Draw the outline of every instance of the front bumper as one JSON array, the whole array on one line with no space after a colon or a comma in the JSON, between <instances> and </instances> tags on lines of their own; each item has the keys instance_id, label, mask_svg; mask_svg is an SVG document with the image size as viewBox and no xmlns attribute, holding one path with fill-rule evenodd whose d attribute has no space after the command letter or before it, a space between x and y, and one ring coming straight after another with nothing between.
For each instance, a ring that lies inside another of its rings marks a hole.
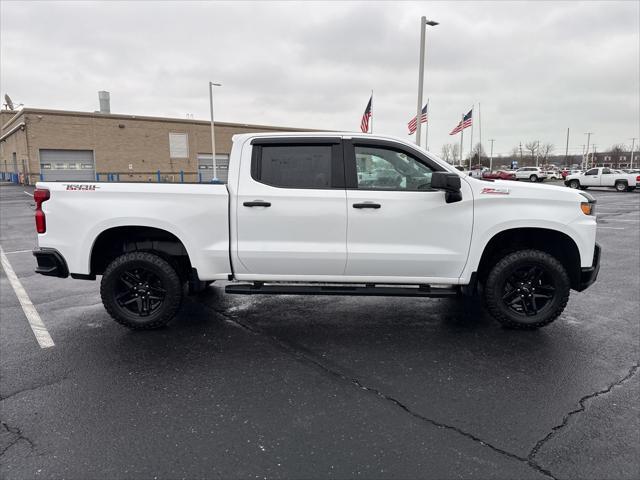
<instances>
[{"instance_id":1,"label":"front bumper","mask_svg":"<svg viewBox=\"0 0 640 480\"><path fill-rule=\"evenodd\" d=\"M37 262L37 266L35 272L43 275L64 278L68 277L69 275L68 267L64 258L57 250L48 248L37 248L33 250L33 254L36 258Z\"/></svg>"},{"instance_id":2,"label":"front bumper","mask_svg":"<svg viewBox=\"0 0 640 480\"><path fill-rule=\"evenodd\" d=\"M580 283L579 286L576 290L578 291L582 291L589 287L596 281L600 269L601 247L597 242L595 245L593 262L591 267L586 267L581 269Z\"/></svg>"}]
</instances>

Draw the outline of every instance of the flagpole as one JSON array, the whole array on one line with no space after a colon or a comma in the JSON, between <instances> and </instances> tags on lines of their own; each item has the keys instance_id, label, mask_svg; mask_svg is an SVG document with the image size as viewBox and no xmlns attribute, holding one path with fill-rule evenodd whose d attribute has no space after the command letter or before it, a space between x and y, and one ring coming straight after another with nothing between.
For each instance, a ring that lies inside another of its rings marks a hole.
<instances>
[{"instance_id":1,"label":"flagpole","mask_svg":"<svg viewBox=\"0 0 640 480\"><path fill-rule=\"evenodd\" d=\"M478 115L479 135L479 143L480 147L479 154L479 163L482 164L481 154L482 152L482 139L481 118L481 105L479 101L478 108Z\"/></svg>"},{"instance_id":2,"label":"flagpole","mask_svg":"<svg viewBox=\"0 0 640 480\"><path fill-rule=\"evenodd\" d=\"M427 120L425 123L425 150L429 151L428 150L428 142L429 122L429 118L428 120L429 112L429 98L427 99L426 110ZM421 117L420 120L421 122Z\"/></svg>"},{"instance_id":3,"label":"flagpole","mask_svg":"<svg viewBox=\"0 0 640 480\"><path fill-rule=\"evenodd\" d=\"M460 166L462 166L463 150L463 134L464 128L462 128L461 131L460 150ZM465 114L464 113L462 114L461 125L460 123L461 127L462 127L464 123L464 118Z\"/></svg>"},{"instance_id":4,"label":"flagpole","mask_svg":"<svg viewBox=\"0 0 640 480\"><path fill-rule=\"evenodd\" d=\"M471 164L473 153L473 139L474 125L475 121L473 119L474 104L472 104L471 115L471 124L470 145L470 157L469 166L471 169Z\"/></svg>"},{"instance_id":5,"label":"flagpole","mask_svg":"<svg viewBox=\"0 0 640 480\"><path fill-rule=\"evenodd\" d=\"M370 125L370 133L373 134L373 88L371 91L371 97L370 120L371 118Z\"/></svg>"}]
</instances>

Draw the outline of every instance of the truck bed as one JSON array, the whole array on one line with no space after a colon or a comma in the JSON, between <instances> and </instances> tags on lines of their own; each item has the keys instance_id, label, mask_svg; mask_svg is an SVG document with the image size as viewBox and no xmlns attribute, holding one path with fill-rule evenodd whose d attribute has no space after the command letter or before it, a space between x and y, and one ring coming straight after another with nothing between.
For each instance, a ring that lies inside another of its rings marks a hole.
<instances>
[{"instance_id":1,"label":"truck bed","mask_svg":"<svg viewBox=\"0 0 640 480\"><path fill-rule=\"evenodd\" d=\"M231 272L229 257L228 191L226 185L194 184L67 182L38 182L36 187L50 190L50 199L42 204L47 220L47 232L41 235L40 242L48 247L57 249L67 261L69 272L75 274L88 274L90 269L90 257L94 241L103 231L130 226L155 228L167 231L180 239L187 251L192 264L202 279L223 279Z\"/></svg>"}]
</instances>

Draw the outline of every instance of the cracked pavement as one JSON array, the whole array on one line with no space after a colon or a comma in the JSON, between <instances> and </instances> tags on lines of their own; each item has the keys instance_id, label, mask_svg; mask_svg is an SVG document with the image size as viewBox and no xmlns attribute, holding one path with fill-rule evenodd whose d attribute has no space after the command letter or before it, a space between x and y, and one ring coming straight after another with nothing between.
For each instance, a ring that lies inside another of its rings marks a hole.
<instances>
[{"instance_id":1,"label":"cracked pavement","mask_svg":"<svg viewBox=\"0 0 640 480\"><path fill-rule=\"evenodd\" d=\"M552 325L535 333L503 330L472 302L462 304L452 299L261 296L225 296L217 283L201 294L188 298L178 319L161 331L132 333L109 319L99 300L97 282L52 279L33 274L34 263L29 251L7 255L57 345L44 351L38 347L3 271L0 275L0 477L5 478L175 478L179 477L374 478L640 478L639 374L640 240L640 192L620 195L597 191L600 224L624 226L624 230L602 229L597 232L604 256L598 283L583 293L573 292L565 314ZM6 252L29 250L33 245L32 210L22 188L1 186L0 242Z\"/></svg>"}]
</instances>

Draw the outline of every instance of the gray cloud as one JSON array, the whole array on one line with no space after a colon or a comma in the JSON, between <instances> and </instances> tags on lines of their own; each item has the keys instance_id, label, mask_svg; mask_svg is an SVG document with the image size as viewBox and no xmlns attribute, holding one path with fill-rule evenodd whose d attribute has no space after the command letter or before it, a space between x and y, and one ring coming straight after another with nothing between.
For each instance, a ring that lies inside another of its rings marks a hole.
<instances>
[{"instance_id":1,"label":"gray cloud","mask_svg":"<svg viewBox=\"0 0 640 480\"><path fill-rule=\"evenodd\" d=\"M406 137L406 125L416 105L419 17L424 14L442 23L428 31L425 97L431 98L430 146L438 152L441 144L458 139L447 134L465 110L481 101L483 141L495 137L497 152L507 152L520 141L536 139L563 147L566 127L572 127L571 151L579 152L585 140L581 132L592 131L599 150L640 135L639 56L640 4L636 2L564 2L320 3L258 2L252 3L122 2L95 3L1 2L0 67L1 90L27 106L94 111L97 107L97 89L111 90L113 112L184 117L187 112L205 120L208 116L207 80L219 80L225 85L215 93L219 120L337 129L356 130L370 91L374 89L375 131Z\"/></svg>"}]
</instances>

